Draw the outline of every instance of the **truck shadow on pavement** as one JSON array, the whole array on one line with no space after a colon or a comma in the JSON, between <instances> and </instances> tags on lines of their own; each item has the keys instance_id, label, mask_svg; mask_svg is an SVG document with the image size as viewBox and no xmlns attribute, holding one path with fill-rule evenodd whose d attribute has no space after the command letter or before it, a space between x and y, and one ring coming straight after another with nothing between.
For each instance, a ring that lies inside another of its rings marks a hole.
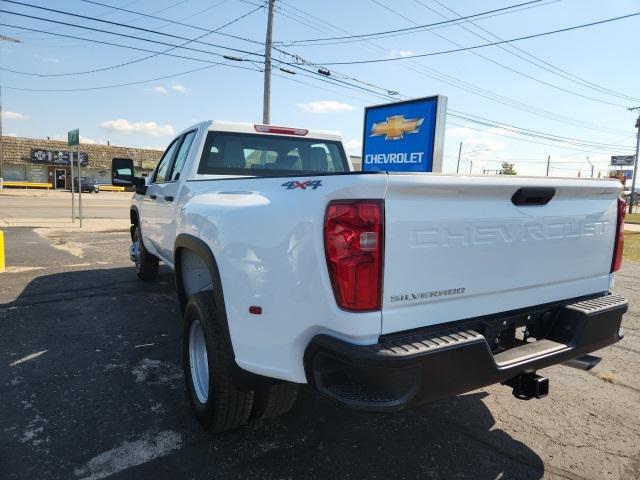
<instances>
[{"instance_id":1,"label":"truck shadow on pavement","mask_svg":"<svg viewBox=\"0 0 640 480\"><path fill-rule=\"evenodd\" d=\"M0 306L0 354L6 374L0 380L0 478L214 478L500 478L539 479L544 475L544 463L533 450L496 427L493 415L482 400L487 394L481 391L394 414L375 414L345 410L303 386L296 407L283 418L255 423L217 437L202 430L190 412L180 364L180 316L171 273L164 269L156 282L139 282L132 268L111 268L68 272L34 278L14 301Z\"/></svg>"}]
</instances>

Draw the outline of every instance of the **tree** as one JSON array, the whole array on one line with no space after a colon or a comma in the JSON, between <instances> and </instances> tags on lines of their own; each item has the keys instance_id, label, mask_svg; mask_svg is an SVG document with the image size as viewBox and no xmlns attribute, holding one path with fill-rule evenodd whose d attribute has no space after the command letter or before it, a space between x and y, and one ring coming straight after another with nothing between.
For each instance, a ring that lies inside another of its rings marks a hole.
<instances>
[{"instance_id":1,"label":"tree","mask_svg":"<svg viewBox=\"0 0 640 480\"><path fill-rule=\"evenodd\" d=\"M501 167L501 171L500 173L504 175L517 175L517 173L514 168L514 163L502 162Z\"/></svg>"}]
</instances>

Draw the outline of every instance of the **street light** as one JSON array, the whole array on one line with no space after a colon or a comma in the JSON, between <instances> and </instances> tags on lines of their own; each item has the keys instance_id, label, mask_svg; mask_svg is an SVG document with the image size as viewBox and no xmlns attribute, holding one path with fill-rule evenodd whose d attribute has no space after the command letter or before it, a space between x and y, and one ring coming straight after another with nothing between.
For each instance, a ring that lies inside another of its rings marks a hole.
<instances>
[{"instance_id":1,"label":"street light","mask_svg":"<svg viewBox=\"0 0 640 480\"><path fill-rule=\"evenodd\" d=\"M1 84L0 86L0 179L4 178L3 177L3 148L2 127L2 97ZM21 43L21 41L15 38L7 36L0 34L0 41L8 41L14 43Z\"/></svg>"}]
</instances>

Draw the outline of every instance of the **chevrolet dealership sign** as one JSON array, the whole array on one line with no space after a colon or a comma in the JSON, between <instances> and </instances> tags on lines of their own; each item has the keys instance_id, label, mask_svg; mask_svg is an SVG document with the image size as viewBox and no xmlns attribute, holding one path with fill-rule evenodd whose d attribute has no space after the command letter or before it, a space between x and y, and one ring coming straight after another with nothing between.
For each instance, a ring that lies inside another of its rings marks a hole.
<instances>
[{"instance_id":1,"label":"chevrolet dealership sign","mask_svg":"<svg viewBox=\"0 0 640 480\"><path fill-rule=\"evenodd\" d=\"M365 113L363 149L363 171L373 171L442 172L442 161L447 98L443 96L435 96L388 104L366 107Z\"/></svg>"}]
</instances>

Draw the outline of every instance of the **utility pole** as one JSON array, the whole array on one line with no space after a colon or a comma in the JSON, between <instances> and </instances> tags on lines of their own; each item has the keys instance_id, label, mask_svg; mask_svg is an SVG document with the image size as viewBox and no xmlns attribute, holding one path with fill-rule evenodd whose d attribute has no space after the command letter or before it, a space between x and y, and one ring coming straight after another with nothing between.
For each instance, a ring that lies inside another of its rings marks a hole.
<instances>
[{"instance_id":1,"label":"utility pole","mask_svg":"<svg viewBox=\"0 0 640 480\"><path fill-rule=\"evenodd\" d=\"M2 129L2 101L1 84L0 87L0 178L3 178L3 150ZM0 41L8 41L14 43L22 43L21 41L15 38L7 36L0 34Z\"/></svg>"},{"instance_id":2,"label":"utility pole","mask_svg":"<svg viewBox=\"0 0 640 480\"><path fill-rule=\"evenodd\" d=\"M462 140L460 143L459 150L456 173L459 173L460 161L461 155L462 143L463 145Z\"/></svg>"},{"instance_id":3,"label":"utility pole","mask_svg":"<svg viewBox=\"0 0 640 480\"><path fill-rule=\"evenodd\" d=\"M272 55L272 35L275 0L268 0L268 19L265 44L264 82L263 103L263 124L270 124L270 101L271 79L272 61L271 63Z\"/></svg>"},{"instance_id":4,"label":"utility pole","mask_svg":"<svg viewBox=\"0 0 640 480\"><path fill-rule=\"evenodd\" d=\"M473 162L471 159L470 163L469 174L473 173L472 172Z\"/></svg>"},{"instance_id":5,"label":"utility pole","mask_svg":"<svg viewBox=\"0 0 640 480\"><path fill-rule=\"evenodd\" d=\"M549 154L547 164L546 174L547 178L549 176L550 164L550 156Z\"/></svg>"},{"instance_id":6,"label":"utility pole","mask_svg":"<svg viewBox=\"0 0 640 480\"><path fill-rule=\"evenodd\" d=\"M638 166L640 145L640 107L635 107L631 108L627 109L631 111L639 110L639 115L635 125L637 129L637 137L635 159L634 164L633 175L630 198L629 213L633 213L634 204L636 199L636 182L638 170Z\"/></svg>"}]
</instances>

